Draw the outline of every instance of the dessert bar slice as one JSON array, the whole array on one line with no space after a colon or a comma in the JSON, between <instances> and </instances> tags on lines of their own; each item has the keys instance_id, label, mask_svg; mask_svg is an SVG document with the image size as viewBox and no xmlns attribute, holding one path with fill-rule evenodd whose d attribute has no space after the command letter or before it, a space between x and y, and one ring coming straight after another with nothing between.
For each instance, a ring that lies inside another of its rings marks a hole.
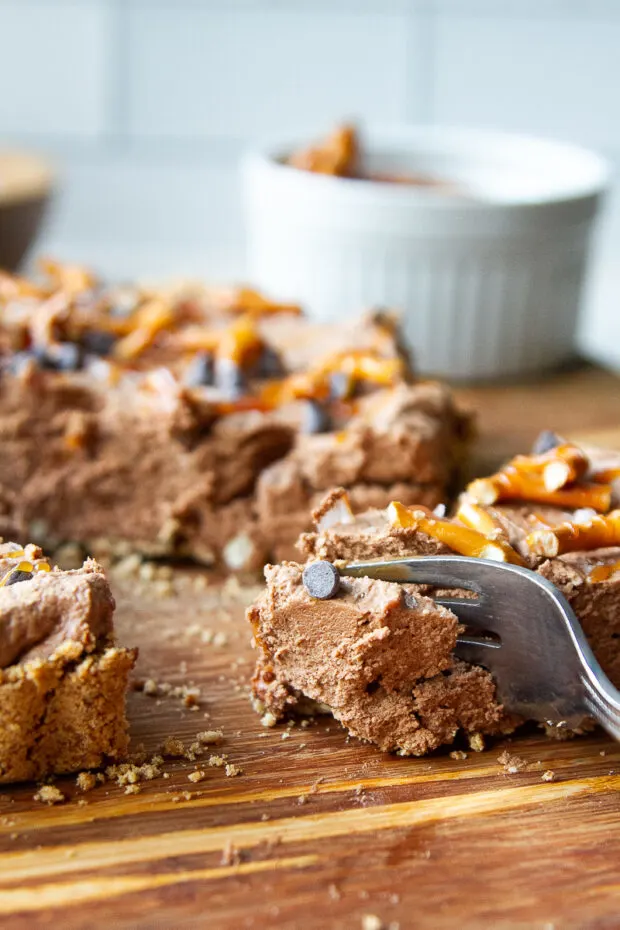
<instances>
[{"instance_id":1,"label":"dessert bar slice","mask_svg":"<svg viewBox=\"0 0 620 930\"><path fill-rule=\"evenodd\" d=\"M0 533L7 538L29 538L50 548L64 542L82 542L92 551L140 551L153 556L184 556L209 564L222 561L231 569L257 569L267 560L289 556L298 534L309 527L308 512L334 484L348 487L354 509L385 505L393 498L435 506L455 483L471 430L469 416L458 408L446 386L416 380L400 342L395 319L383 312L349 322L321 324L305 319L296 306L275 304L247 289L215 290L188 284L167 290L104 286L84 270L47 262L41 279L33 282L0 274Z\"/></svg>"},{"instance_id":2,"label":"dessert bar slice","mask_svg":"<svg viewBox=\"0 0 620 930\"><path fill-rule=\"evenodd\" d=\"M455 515L447 519L421 505L408 507L399 502L353 515L345 489L335 489L314 513L315 531L300 536L301 561L266 567L267 587L249 611L259 655L252 689L259 708L280 718L309 699L326 706L352 734L376 743L380 748L418 755L454 739L459 729L491 734L511 731L521 721L505 713L496 699L493 681L487 670L462 663L452 655L460 628L456 616L432 601L437 592L427 586L399 585L386 581L340 577L332 566L341 562L454 553L521 564L549 578L567 596L604 670L620 686L620 510L614 510L620 461L599 452L587 452L558 438L545 451L517 457L494 476L472 482L460 499Z\"/></svg>"},{"instance_id":3,"label":"dessert bar slice","mask_svg":"<svg viewBox=\"0 0 620 930\"><path fill-rule=\"evenodd\" d=\"M100 567L90 559L79 570L69 571L51 570L40 549L32 544L20 549L15 543L0 544L0 783L28 780L100 766L106 758L122 758L128 745L125 699L129 674L135 662L136 652L115 645L113 634L114 599Z\"/></svg>"}]
</instances>

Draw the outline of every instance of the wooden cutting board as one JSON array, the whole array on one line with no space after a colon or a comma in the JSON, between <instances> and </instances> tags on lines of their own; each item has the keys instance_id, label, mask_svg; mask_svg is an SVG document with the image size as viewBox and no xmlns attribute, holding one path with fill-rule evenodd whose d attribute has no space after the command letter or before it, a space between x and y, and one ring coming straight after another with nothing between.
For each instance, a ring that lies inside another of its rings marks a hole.
<instances>
[{"instance_id":1,"label":"wooden cutting board","mask_svg":"<svg viewBox=\"0 0 620 930\"><path fill-rule=\"evenodd\" d=\"M620 924L620 747L600 733L567 742L550 741L532 730L478 752L467 751L466 758L451 758L448 750L423 759L399 759L347 738L337 723L324 717L307 726L264 728L247 701L247 683L253 660L243 609L256 590L213 580L201 591L198 573L176 571L170 594L161 583L134 578L116 579L118 635L128 644L141 644L137 677L175 686L193 683L200 689L197 709L187 708L179 697L132 692L129 702L133 744L149 757L171 736L189 746L200 731L222 727L225 741L194 761L167 759L158 778L139 784L139 793L129 794L111 780L82 795L72 777L55 781L67 800L51 808L33 800L34 785L14 787L0 791L0 926L4 928L234 928L449 928L459 927L613 928ZM620 443L620 382L597 371L568 374L545 385L465 392L482 411L482 457L493 458L522 449L540 428L553 425L563 432L598 432L598 439ZM524 761L524 770L508 774L497 757L506 748ZM223 754L242 774L207 764L210 754ZM194 784L187 776L199 768L205 779Z\"/></svg>"}]
</instances>

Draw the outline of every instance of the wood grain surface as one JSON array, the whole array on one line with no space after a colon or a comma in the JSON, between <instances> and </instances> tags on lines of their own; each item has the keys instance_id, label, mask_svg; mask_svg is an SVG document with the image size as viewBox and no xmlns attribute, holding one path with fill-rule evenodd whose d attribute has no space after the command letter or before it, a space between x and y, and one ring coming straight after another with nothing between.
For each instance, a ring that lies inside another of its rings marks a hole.
<instances>
[{"instance_id":1,"label":"wood grain surface","mask_svg":"<svg viewBox=\"0 0 620 930\"><path fill-rule=\"evenodd\" d=\"M129 700L133 747L151 757L169 736L190 745L200 731L222 727L225 740L193 761L166 758L160 777L141 783L133 795L109 779L84 795L71 777L55 781L67 800L51 807L32 800L37 786L14 786L0 792L0 926L4 928L262 928L479 928L614 928L620 926L620 747L600 733L567 742L549 741L532 729L492 745L457 760L447 750L423 759L399 759L347 738L335 721L321 717L308 726L264 728L248 702L247 683L254 662L242 610L257 589L211 578L203 591L198 571L177 569L170 594L161 583L135 577L113 579L118 600L117 625L122 640L141 647L137 677L175 686L192 683L200 689L198 709L187 708L179 697L133 692ZM542 427L592 434L616 444L620 438L620 381L593 370L563 375L547 384L462 392L481 412L481 451L485 462L522 449ZM508 775L497 759L504 748L528 763L524 770ZM210 754L222 754L243 772L235 776L208 764ZM187 777L198 768L206 774L195 784Z\"/></svg>"}]
</instances>

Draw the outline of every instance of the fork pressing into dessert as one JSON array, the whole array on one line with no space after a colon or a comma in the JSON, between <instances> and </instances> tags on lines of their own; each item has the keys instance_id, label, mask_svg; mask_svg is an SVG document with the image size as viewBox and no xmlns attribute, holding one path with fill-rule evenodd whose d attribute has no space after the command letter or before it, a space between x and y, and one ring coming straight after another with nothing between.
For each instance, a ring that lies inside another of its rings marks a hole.
<instances>
[{"instance_id":1,"label":"fork pressing into dessert","mask_svg":"<svg viewBox=\"0 0 620 930\"><path fill-rule=\"evenodd\" d=\"M594 717L611 736L620 741L620 693L607 678L588 644L580 624L564 596L549 582L534 571L515 565L461 556L433 556L351 563L338 571L345 576L363 576L395 582L433 585L440 589L462 591L465 596L433 598L455 613L466 629L457 640L457 656L465 661L486 667L495 677L499 699L507 710L525 718L559 728L574 729L587 716Z\"/></svg>"}]
</instances>

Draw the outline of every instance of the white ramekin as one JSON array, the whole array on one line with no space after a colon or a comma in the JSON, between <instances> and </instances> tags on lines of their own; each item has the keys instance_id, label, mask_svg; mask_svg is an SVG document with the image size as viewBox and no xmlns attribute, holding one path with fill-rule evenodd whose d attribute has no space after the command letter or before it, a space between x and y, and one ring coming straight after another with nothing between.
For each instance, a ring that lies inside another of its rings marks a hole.
<instances>
[{"instance_id":1,"label":"white ramekin","mask_svg":"<svg viewBox=\"0 0 620 930\"><path fill-rule=\"evenodd\" d=\"M316 136L272 144L247 154L243 162L244 198L250 280L276 298L299 300L311 316L328 321L357 314L363 309L379 306L402 310L405 334L414 349L418 367L423 373L470 380L513 376L552 368L571 356L594 219L610 177L606 162L594 153L568 145L516 135L475 130L412 126L366 130L361 137L368 167L381 171L429 173L457 183L467 196L453 197L425 188L315 175L282 164L284 158Z\"/></svg>"}]
</instances>

